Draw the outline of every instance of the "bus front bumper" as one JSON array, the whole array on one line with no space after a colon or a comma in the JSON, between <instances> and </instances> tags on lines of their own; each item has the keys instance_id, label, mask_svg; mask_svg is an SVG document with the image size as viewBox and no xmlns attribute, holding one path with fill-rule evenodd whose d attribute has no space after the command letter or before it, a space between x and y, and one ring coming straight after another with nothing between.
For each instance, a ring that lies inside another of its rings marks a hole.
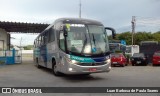
<instances>
[{"instance_id":1,"label":"bus front bumper","mask_svg":"<svg viewBox=\"0 0 160 96\"><path fill-rule=\"evenodd\" d=\"M74 64L70 64L70 65L66 71L66 72L63 73L68 74L88 74L95 73L108 72L111 70L111 65L112 64L108 63L100 66L82 66Z\"/></svg>"}]
</instances>

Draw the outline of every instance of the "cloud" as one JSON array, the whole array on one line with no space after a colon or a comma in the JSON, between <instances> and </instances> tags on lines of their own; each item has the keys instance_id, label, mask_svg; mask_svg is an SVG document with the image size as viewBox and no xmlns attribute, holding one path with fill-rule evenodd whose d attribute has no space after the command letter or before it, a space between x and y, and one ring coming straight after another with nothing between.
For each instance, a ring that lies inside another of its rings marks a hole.
<instances>
[{"instance_id":1,"label":"cloud","mask_svg":"<svg viewBox=\"0 0 160 96\"><path fill-rule=\"evenodd\" d=\"M81 0L82 2L82 18L96 19L96 20L100 21L106 26L114 27L119 33L119 28L126 29L127 29L126 26L131 26L131 22L132 16L147 17L159 17L160 15L159 8L160 10L160 0L137 0L139 1L131 0ZM50 23L54 22L55 19L63 17L78 17L79 15L79 0L1 0L0 7L0 20L3 21L14 21L23 22L44 23Z\"/></svg>"},{"instance_id":2,"label":"cloud","mask_svg":"<svg viewBox=\"0 0 160 96\"><path fill-rule=\"evenodd\" d=\"M132 15L133 16L158 16L160 15L159 10L159 6L158 6L160 3L156 0L139 0L135 2L135 0L81 0L82 2L82 17L87 18L91 18L96 19L102 21L105 25L109 25L113 26L118 27L124 24L126 24L126 22L130 23ZM43 19L39 21L45 20L49 20L61 17L78 17L79 13L79 0L1 0L3 1L0 5L0 13L5 15L19 18L21 17L22 19L26 18L31 18L37 19L35 18L41 19ZM4 9L5 7L5 10L1 10ZM33 21L32 19L30 20Z\"/></svg>"}]
</instances>

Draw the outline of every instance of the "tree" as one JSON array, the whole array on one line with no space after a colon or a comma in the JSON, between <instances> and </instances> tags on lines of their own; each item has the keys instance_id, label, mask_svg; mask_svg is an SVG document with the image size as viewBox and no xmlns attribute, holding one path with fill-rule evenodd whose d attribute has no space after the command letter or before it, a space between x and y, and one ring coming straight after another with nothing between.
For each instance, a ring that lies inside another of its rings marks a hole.
<instances>
[{"instance_id":1,"label":"tree","mask_svg":"<svg viewBox=\"0 0 160 96\"><path fill-rule=\"evenodd\" d=\"M152 32L137 32L135 35L134 40L135 38L135 43L136 45L140 44L141 41L153 41L154 39L151 33Z\"/></svg>"},{"instance_id":2,"label":"tree","mask_svg":"<svg viewBox=\"0 0 160 96\"><path fill-rule=\"evenodd\" d=\"M131 45L132 37L132 36L131 32L125 32L120 34L119 34L117 38L119 39L117 40L125 40L127 45Z\"/></svg>"},{"instance_id":3,"label":"tree","mask_svg":"<svg viewBox=\"0 0 160 96\"><path fill-rule=\"evenodd\" d=\"M136 32L134 35L134 41L135 43L133 44L139 45L141 41L156 41L160 42L160 31L154 33L152 32L147 32L143 31L145 32ZM116 34L116 36L115 40L125 40L127 44L127 45L131 45L132 43L132 33L130 32L124 32L122 33ZM109 36L109 40L114 40L110 37L112 36Z\"/></svg>"},{"instance_id":4,"label":"tree","mask_svg":"<svg viewBox=\"0 0 160 96\"><path fill-rule=\"evenodd\" d=\"M32 50L33 49L33 45L28 45L23 47L25 51L26 50Z\"/></svg>"},{"instance_id":5,"label":"tree","mask_svg":"<svg viewBox=\"0 0 160 96\"><path fill-rule=\"evenodd\" d=\"M155 41L159 41L160 43L160 30L159 32L153 33L153 38Z\"/></svg>"}]
</instances>

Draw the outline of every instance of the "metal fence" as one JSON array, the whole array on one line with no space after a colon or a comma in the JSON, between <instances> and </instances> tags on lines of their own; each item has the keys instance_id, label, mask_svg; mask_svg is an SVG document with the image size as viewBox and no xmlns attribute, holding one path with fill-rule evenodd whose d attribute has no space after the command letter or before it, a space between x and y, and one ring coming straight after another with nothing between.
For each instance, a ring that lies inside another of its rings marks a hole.
<instances>
[{"instance_id":1,"label":"metal fence","mask_svg":"<svg viewBox=\"0 0 160 96\"><path fill-rule=\"evenodd\" d=\"M21 51L17 50L13 50L15 49L11 50L0 51L0 62L1 66L3 64L11 64L22 63L22 58Z\"/></svg>"}]
</instances>

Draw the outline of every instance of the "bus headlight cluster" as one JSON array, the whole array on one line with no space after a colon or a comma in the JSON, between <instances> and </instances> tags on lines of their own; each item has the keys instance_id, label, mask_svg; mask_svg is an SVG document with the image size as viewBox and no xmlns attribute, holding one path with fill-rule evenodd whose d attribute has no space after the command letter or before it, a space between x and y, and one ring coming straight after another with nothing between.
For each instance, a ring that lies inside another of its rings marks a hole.
<instances>
[{"instance_id":1,"label":"bus headlight cluster","mask_svg":"<svg viewBox=\"0 0 160 96\"><path fill-rule=\"evenodd\" d=\"M75 60L71 60L71 63L76 64L80 63L79 62Z\"/></svg>"},{"instance_id":2,"label":"bus headlight cluster","mask_svg":"<svg viewBox=\"0 0 160 96\"><path fill-rule=\"evenodd\" d=\"M107 63L111 63L111 59L107 59L107 61L106 59Z\"/></svg>"},{"instance_id":3,"label":"bus headlight cluster","mask_svg":"<svg viewBox=\"0 0 160 96\"><path fill-rule=\"evenodd\" d=\"M111 63L111 60L109 56L106 56L106 61L107 63Z\"/></svg>"},{"instance_id":4,"label":"bus headlight cluster","mask_svg":"<svg viewBox=\"0 0 160 96\"><path fill-rule=\"evenodd\" d=\"M109 64L109 69L111 69L111 59L110 58L106 60L107 64Z\"/></svg>"},{"instance_id":5,"label":"bus headlight cluster","mask_svg":"<svg viewBox=\"0 0 160 96\"><path fill-rule=\"evenodd\" d=\"M81 63L75 60L71 60L70 58L66 58L66 61L72 64L78 64Z\"/></svg>"}]
</instances>

